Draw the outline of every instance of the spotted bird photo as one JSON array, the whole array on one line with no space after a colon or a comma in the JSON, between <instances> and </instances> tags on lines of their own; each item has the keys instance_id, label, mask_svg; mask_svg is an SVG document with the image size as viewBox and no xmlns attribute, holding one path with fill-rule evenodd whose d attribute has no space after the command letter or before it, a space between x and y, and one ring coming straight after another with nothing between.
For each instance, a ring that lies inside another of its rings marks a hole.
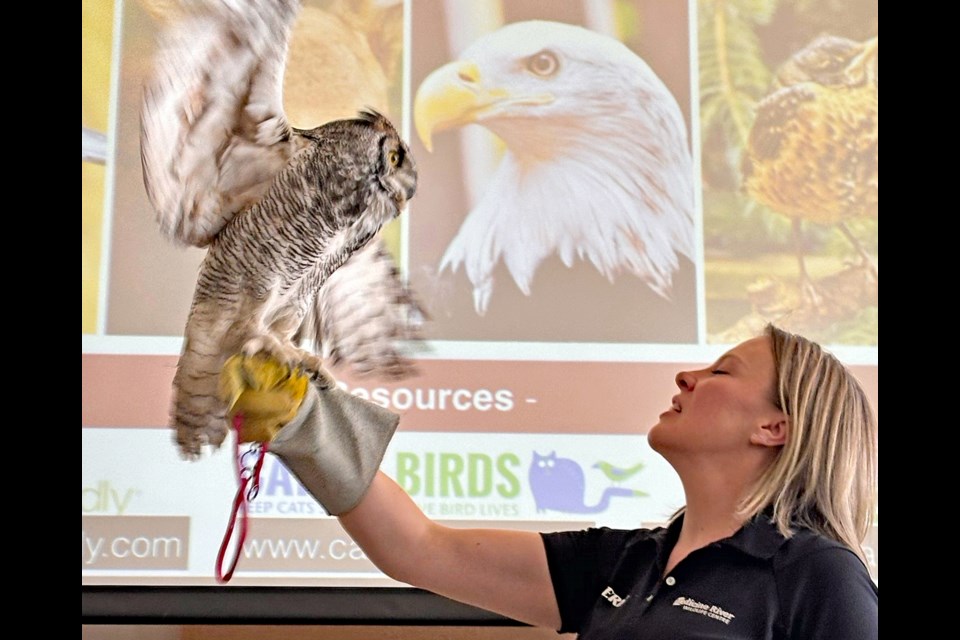
<instances>
[{"instance_id":1,"label":"spotted bird photo","mask_svg":"<svg viewBox=\"0 0 960 640\"><path fill-rule=\"evenodd\" d=\"M705 0L699 3L700 122L702 149L705 297L708 341L732 344L755 334L769 321L827 344L878 346L878 3L870 1L837 3L824 0L752 3Z\"/></svg>"}]
</instances>

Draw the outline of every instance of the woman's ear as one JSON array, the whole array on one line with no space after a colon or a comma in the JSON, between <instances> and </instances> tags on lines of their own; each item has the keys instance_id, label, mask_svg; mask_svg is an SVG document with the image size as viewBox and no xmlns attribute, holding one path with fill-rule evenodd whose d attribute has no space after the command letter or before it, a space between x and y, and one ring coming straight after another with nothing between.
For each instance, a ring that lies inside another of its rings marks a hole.
<instances>
[{"instance_id":1,"label":"woman's ear","mask_svg":"<svg viewBox=\"0 0 960 640\"><path fill-rule=\"evenodd\" d=\"M761 446L774 447L783 446L786 442L789 435L789 420L787 416L780 411L778 414L768 421L759 425L755 431L751 434L750 443Z\"/></svg>"}]
</instances>

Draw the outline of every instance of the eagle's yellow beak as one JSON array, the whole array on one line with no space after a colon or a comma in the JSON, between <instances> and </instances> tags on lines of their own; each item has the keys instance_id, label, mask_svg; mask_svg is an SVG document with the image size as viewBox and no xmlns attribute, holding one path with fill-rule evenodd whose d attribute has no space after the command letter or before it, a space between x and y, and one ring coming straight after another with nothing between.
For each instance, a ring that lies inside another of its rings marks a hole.
<instances>
[{"instance_id":1,"label":"eagle's yellow beak","mask_svg":"<svg viewBox=\"0 0 960 640\"><path fill-rule=\"evenodd\" d=\"M440 131L460 125L476 122L478 114L507 97L509 93L504 89L484 87L479 67L475 63L456 61L447 64L435 70L423 81L418 89L414 103L414 121L419 137L428 151L432 151L432 136L435 131Z\"/></svg>"}]
</instances>

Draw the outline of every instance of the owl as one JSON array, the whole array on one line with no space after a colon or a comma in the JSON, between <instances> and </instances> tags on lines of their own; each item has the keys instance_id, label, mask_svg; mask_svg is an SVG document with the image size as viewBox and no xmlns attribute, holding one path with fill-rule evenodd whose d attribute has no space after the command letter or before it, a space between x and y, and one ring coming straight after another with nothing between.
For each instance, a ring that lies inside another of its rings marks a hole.
<instances>
[{"instance_id":1,"label":"owl","mask_svg":"<svg viewBox=\"0 0 960 640\"><path fill-rule=\"evenodd\" d=\"M174 377L171 421L181 453L195 459L207 444L219 446L229 431L225 405L217 395L220 369L227 358L236 353L264 353L313 375L322 385L331 383L323 363L347 366L360 373L402 376L412 367L400 343L417 334L420 307L402 280L378 234L382 226L399 215L417 189L417 170L409 149L389 120L375 110L361 110L355 118L333 121L309 130L290 127L282 107L282 87L288 42L300 5L295 1L241 2L208 0L186 3L160 34L152 73L144 88L141 112L141 156L145 188L162 233L174 241L206 248L184 334L184 344ZM300 347L305 339L313 340L314 351Z\"/></svg>"}]
</instances>

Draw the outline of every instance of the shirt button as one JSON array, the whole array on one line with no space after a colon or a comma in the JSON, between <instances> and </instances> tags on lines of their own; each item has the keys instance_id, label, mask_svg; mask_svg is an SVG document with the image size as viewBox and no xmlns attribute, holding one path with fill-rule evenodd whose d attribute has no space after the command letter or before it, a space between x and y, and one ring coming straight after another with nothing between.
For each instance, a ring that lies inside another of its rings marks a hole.
<instances>
[{"instance_id":1,"label":"shirt button","mask_svg":"<svg viewBox=\"0 0 960 640\"><path fill-rule=\"evenodd\" d=\"M676 580L673 576L669 576L665 579L665 583L669 586L674 586L676 582Z\"/></svg>"}]
</instances>

